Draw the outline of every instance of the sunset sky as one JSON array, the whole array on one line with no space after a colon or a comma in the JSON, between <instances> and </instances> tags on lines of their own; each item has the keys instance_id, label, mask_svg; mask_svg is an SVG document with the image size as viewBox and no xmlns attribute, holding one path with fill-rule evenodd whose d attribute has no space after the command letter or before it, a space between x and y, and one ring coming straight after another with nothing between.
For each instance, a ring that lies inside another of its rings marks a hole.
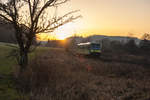
<instances>
[{"instance_id":1,"label":"sunset sky","mask_svg":"<svg viewBox=\"0 0 150 100\"><path fill-rule=\"evenodd\" d=\"M150 32L150 0L70 0L70 1L65 4L64 4L58 8L59 15L60 14L62 14L72 10L80 9L81 11L79 12L83 17L71 23L68 24L70 25L65 25L57 30L57 32L54 32L61 38L64 36L60 36L57 34L63 34L65 35L64 38L73 34L73 33L77 33L81 35L81 34L86 36L89 35L95 34L108 35L114 35L125 36L130 35L138 37L140 37L142 33L146 33Z\"/></svg>"}]
</instances>

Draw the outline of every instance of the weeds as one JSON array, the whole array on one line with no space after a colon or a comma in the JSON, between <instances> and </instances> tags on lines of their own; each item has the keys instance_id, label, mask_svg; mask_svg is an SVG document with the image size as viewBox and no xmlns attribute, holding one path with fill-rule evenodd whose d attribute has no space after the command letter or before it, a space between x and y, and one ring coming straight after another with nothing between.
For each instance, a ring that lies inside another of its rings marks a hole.
<instances>
[{"instance_id":1,"label":"weeds","mask_svg":"<svg viewBox=\"0 0 150 100\"><path fill-rule=\"evenodd\" d=\"M79 56L71 55L63 50L51 50L51 53L49 50L48 52L36 57L30 64L27 70L23 74L20 80L21 82L17 84L18 89L23 95L29 99L34 100L146 100L150 99L150 82L149 77L150 69L146 68L144 64L139 65L135 64L118 62L113 62L103 61L103 56L99 59L87 58L83 56ZM132 56L126 55L128 58L128 60L139 59L143 59ZM120 59L119 57L111 56L113 60L114 59L124 60L124 56Z\"/></svg>"}]
</instances>

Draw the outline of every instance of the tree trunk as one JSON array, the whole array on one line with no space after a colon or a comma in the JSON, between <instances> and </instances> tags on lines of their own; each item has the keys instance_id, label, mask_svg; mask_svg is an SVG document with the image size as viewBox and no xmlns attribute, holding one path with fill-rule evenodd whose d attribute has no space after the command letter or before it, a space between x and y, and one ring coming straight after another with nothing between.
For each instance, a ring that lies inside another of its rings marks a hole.
<instances>
[{"instance_id":1,"label":"tree trunk","mask_svg":"<svg viewBox=\"0 0 150 100\"><path fill-rule=\"evenodd\" d=\"M20 62L19 60L20 66L20 72L22 73L26 68L28 64L28 53L24 51L25 52L20 53Z\"/></svg>"}]
</instances>

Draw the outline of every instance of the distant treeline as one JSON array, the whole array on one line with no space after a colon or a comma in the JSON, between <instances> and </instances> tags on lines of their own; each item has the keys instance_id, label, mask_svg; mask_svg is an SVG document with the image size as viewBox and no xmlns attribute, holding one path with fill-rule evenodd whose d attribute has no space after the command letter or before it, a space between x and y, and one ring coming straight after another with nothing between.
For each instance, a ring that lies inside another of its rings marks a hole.
<instances>
[{"instance_id":1,"label":"distant treeline","mask_svg":"<svg viewBox=\"0 0 150 100\"><path fill-rule=\"evenodd\" d=\"M11 43L12 43L16 44L17 42L15 36L14 29L12 25L4 20L0 19L0 42ZM28 32L28 27L23 25L21 25L19 26L23 28L23 30L27 30ZM36 44L36 37L33 42L33 44ZM25 36L24 38L23 36L24 40L26 40ZM23 34L22 32L21 34Z\"/></svg>"},{"instance_id":2,"label":"distant treeline","mask_svg":"<svg viewBox=\"0 0 150 100\"><path fill-rule=\"evenodd\" d=\"M5 22L1 20L0 21L0 42L12 43L16 43L16 41L14 35L14 31L11 25L6 23L7 22Z\"/></svg>"}]
</instances>

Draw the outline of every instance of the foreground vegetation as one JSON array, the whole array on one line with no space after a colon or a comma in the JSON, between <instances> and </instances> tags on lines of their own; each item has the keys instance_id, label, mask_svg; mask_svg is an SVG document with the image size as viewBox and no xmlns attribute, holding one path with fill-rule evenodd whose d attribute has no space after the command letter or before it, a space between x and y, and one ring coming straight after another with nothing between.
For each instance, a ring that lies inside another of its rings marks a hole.
<instances>
[{"instance_id":1,"label":"foreground vegetation","mask_svg":"<svg viewBox=\"0 0 150 100\"><path fill-rule=\"evenodd\" d=\"M14 57L9 57L9 55L12 50L16 45L5 43L0 43L0 100L17 100L18 96L17 92L14 87L13 84L14 86L14 81L12 80L13 78L13 74L16 69L15 68L17 64L17 62ZM35 57L38 54L36 53L40 54L41 53L49 50L49 48L38 48L35 52L30 54L30 62L31 60L31 59Z\"/></svg>"},{"instance_id":2,"label":"foreground vegetation","mask_svg":"<svg viewBox=\"0 0 150 100\"><path fill-rule=\"evenodd\" d=\"M26 99L26 100L30 99L39 100L150 100L150 82L149 78L150 72L149 64L150 66L150 61L146 56L138 55L133 55L126 53L121 54L117 54L112 52L107 52L102 54L101 58L97 58L83 55L75 54L67 52L63 49L42 48L38 48L36 52L31 54L32 62L31 59L27 70L23 73L21 78L15 85L11 79L11 76L15 76L17 72L14 61L3 57L3 62L0 63L5 66L1 67L1 72L7 76L4 78L0 79L0 99L3 100L17 100L17 99L21 100ZM1 53L1 57L5 56L4 52L6 53L12 49L6 46L2 45ZM5 62L7 59L11 66ZM2 67L7 67L6 69Z\"/></svg>"},{"instance_id":3,"label":"foreground vegetation","mask_svg":"<svg viewBox=\"0 0 150 100\"><path fill-rule=\"evenodd\" d=\"M119 55L111 53L102 54L101 58L95 58L88 56L76 54L69 53L62 49L52 50L45 53L37 57L31 62L28 70L23 75L24 79L22 85L21 83L21 88L28 93L28 97L33 99L40 100L150 100L150 82L149 77L150 73L149 62L145 60L145 56L138 56L134 55L126 54Z\"/></svg>"}]
</instances>

